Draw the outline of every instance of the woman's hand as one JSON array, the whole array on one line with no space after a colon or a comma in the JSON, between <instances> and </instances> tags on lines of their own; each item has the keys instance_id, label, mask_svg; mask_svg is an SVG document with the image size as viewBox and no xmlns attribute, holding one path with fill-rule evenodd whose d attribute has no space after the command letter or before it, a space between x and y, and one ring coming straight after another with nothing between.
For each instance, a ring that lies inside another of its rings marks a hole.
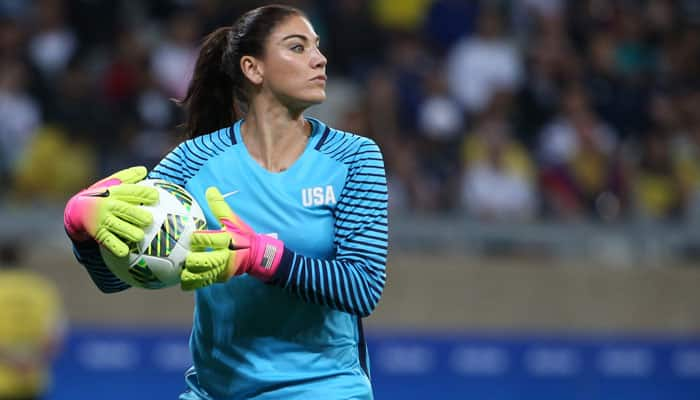
<instances>
[{"instance_id":1,"label":"woman's hand","mask_svg":"<svg viewBox=\"0 0 700 400\"><path fill-rule=\"evenodd\" d=\"M152 214L138 205L152 205L158 201L158 191L154 188L135 184L144 179L148 173L145 167L139 166L120 171L94 184L72 197L68 202L64 211L64 226L70 238L78 242L94 239L118 257L125 257L129 251L129 242L137 242L143 239L144 235L143 229L152 223Z\"/></svg>"},{"instance_id":2,"label":"woman's hand","mask_svg":"<svg viewBox=\"0 0 700 400\"><path fill-rule=\"evenodd\" d=\"M270 280L274 275L280 263L284 249L284 243L277 239L264 235L258 234L232 211L217 188L211 186L206 192L206 197L209 207L222 226L221 230L196 231L192 235L190 245L190 251L186 259L185 268L181 274L181 285L183 290L194 290L218 282L224 282L234 276L247 273L264 281Z\"/></svg>"}]
</instances>

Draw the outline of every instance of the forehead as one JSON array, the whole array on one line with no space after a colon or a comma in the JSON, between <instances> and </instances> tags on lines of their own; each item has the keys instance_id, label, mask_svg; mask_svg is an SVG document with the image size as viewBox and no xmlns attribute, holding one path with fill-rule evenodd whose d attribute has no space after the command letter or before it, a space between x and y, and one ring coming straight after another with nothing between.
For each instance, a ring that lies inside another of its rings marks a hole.
<instances>
[{"instance_id":1,"label":"forehead","mask_svg":"<svg viewBox=\"0 0 700 400\"><path fill-rule=\"evenodd\" d=\"M276 42L281 40L287 36L292 35L303 35L313 40L317 37L316 33L312 25L305 17L297 15L292 15L284 20L279 24L275 28L271 33L270 36L271 41Z\"/></svg>"}]
</instances>

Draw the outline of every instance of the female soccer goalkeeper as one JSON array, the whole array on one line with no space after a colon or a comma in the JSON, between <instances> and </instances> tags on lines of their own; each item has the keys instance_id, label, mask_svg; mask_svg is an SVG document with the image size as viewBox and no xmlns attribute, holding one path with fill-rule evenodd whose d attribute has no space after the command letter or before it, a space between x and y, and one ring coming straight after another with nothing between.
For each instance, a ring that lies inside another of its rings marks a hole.
<instances>
[{"instance_id":1,"label":"female soccer goalkeeper","mask_svg":"<svg viewBox=\"0 0 700 400\"><path fill-rule=\"evenodd\" d=\"M319 49L319 39L304 13L286 6L267 6L249 11L231 26L211 32L203 44L183 106L186 111L186 128L190 139L176 147L148 175L185 186L204 208L210 230L195 233L182 277L182 289L196 290L194 320L190 343L194 364L185 376L189 389L180 399L290 399L294 398L371 399L372 395L361 319L373 311L384 288L388 237L386 180L381 152L372 140L330 128L319 120L303 117L303 110L325 99L326 59ZM129 288L106 269L98 250L98 242L118 255L127 253L129 241L139 240L151 216L135 204L154 202L158 193L134 184L146 176L145 168L136 167L108 177L73 197L66 206L65 225L78 257L100 289L108 293Z\"/></svg>"}]
</instances>

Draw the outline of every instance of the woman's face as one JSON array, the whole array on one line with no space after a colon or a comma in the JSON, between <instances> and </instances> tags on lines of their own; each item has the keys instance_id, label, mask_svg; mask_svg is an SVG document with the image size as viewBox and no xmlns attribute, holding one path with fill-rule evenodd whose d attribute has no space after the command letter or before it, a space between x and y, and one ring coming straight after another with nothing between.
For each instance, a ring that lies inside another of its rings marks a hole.
<instances>
[{"instance_id":1,"label":"woman's face","mask_svg":"<svg viewBox=\"0 0 700 400\"><path fill-rule=\"evenodd\" d=\"M305 108L309 106L323 102L326 97L326 69L327 60L318 47L319 39L308 20L300 16L290 16L279 24L271 33L267 40L265 47L265 53L260 65L263 77L262 82L263 88L267 88L286 104L295 107Z\"/></svg>"}]
</instances>

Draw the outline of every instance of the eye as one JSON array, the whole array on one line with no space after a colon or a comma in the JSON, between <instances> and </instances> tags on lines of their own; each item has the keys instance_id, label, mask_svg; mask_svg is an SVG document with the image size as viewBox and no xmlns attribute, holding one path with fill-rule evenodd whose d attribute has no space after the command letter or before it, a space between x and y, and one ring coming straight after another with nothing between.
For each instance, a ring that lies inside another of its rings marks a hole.
<instances>
[{"instance_id":1,"label":"eye","mask_svg":"<svg viewBox=\"0 0 700 400\"><path fill-rule=\"evenodd\" d=\"M289 49L292 50L294 52L298 53L302 53L304 50L304 46L300 44L297 44L293 46Z\"/></svg>"}]
</instances>

